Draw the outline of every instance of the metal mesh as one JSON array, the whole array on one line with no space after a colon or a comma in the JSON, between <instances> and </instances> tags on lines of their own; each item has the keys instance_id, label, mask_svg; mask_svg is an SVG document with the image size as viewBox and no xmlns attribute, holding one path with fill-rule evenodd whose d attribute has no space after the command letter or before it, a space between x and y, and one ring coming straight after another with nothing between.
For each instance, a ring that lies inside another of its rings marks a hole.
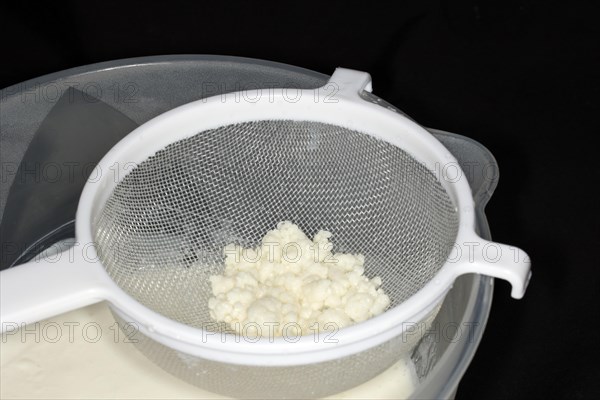
<instances>
[{"instance_id":1,"label":"metal mesh","mask_svg":"<svg viewBox=\"0 0 600 400\"><path fill-rule=\"evenodd\" d=\"M115 188L95 224L97 248L102 263L117 284L144 305L174 320L196 327L215 329L215 324L210 320L207 303L211 293L208 277L223 270L223 246L232 243L255 247L267 231L283 220L295 222L309 237L323 229L333 233L334 251L365 254L365 274L370 278L379 275L394 307L414 294L435 275L445 261L458 230L458 217L450 198L434 175L402 149L363 133L328 124L282 120L251 122L220 127L171 144L133 169ZM137 347L161 367L188 382L219 393L239 397L270 398L303 398L318 397L348 389L376 376L413 349L423 333L402 335L360 353L322 363L289 367L258 367L216 362L178 352L142 336ZM427 328L437 313L437 307L419 326Z\"/></svg>"},{"instance_id":2,"label":"metal mesh","mask_svg":"<svg viewBox=\"0 0 600 400\"><path fill-rule=\"evenodd\" d=\"M144 305L174 320L196 327L214 326L209 316L207 302L211 292L208 277L223 269L222 248L230 242L255 247L267 231L283 220L293 221L310 237L322 229L333 233L334 251L365 254L365 273L368 277L381 276L384 289L392 301L391 307L399 304L423 287L443 265L454 241L458 227L458 217L450 198L434 175L402 149L366 134L333 125L307 121L268 120L224 126L173 143L138 165L116 187L95 224L96 240L100 259L110 275L119 286Z\"/></svg>"}]
</instances>

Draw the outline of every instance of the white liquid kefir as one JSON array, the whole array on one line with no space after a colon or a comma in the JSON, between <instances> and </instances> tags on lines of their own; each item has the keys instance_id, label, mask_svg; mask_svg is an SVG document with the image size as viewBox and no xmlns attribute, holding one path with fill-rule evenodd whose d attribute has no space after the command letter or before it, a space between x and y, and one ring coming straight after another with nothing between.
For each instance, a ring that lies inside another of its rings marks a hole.
<instances>
[{"instance_id":1,"label":"white liquid kefir","mask_svg":"<svg viewBox=\"0 0 600 400\"><path fill-rule=\"evenodd\" d=\"M101 303L64 314L14 332L3 334L0 346L0 399L141 399L214 399L222 397L186 383L164 371L147 359L128 340L127 335L118 328L106 304ZM385 372L363 385L330 397L336 399L406 399L414 389L414 373L409 362L400 360Z\"/></svg>"}]
</instances>

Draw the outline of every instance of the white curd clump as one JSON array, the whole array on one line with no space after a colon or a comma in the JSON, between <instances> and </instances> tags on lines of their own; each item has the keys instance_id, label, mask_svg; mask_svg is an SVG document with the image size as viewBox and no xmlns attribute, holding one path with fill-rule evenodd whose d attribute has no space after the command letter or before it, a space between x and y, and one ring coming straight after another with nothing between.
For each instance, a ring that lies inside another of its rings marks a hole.
<instances>
[{"instance_id":1,"label":"white curd clump","mask_svg":"<svg viewBox=\"0 0 600 400\"><path fill-rule=\"evenodd\" d=\"M237 245L229 245L224 248L225 268L222 274L210 276L213 295L208 302L211 317L218 322L224 322L239 334L257 336L299 336L315 332L336 330L366 320L383 312L390 305L390 300L381 287L382 281L380 277L368 278L364 275L364 255L357 254L332 253L332 245L329 240L332 234L326 231L319 231L311 241L293 222L285 221L279 223L276 229L267 232L258 248L247 249Z\"/></svg>"}]
</instances>

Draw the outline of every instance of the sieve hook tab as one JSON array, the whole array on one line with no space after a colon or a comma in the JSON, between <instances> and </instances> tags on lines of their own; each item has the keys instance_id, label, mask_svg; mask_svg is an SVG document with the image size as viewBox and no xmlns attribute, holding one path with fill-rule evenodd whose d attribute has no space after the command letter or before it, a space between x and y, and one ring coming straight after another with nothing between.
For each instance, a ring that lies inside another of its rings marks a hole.
<instances>
[{"instance_id":1,"label":"sieve hook tab","mask_svg":"<svg viewBox=\"0 0 600 400\"><path fill-rule=\"evenodd\" d=\"M324 88L329 89L334 88L337 96L345 97L358 98L360 93L364 91L372 92L372 79L369 73L345 68L337 67L333 74Z\"/></svg>"},{"instance_id":2,"label":"sieve hook tab","mask_svg":"<svg viewBox=\"0 0 600 400\"><path fill-rule=\"evenodd\" d=\"M524 295L527 287L531 278L531 262L528 255L522 250L516 247L488 241L478 237L460 244L463 249L461 251L460 262L455 265L454 271L457 276L467 273L477 273L508 281L512 285L511 296L516 299L521 299Z\"/></svg>"}]
</instances>

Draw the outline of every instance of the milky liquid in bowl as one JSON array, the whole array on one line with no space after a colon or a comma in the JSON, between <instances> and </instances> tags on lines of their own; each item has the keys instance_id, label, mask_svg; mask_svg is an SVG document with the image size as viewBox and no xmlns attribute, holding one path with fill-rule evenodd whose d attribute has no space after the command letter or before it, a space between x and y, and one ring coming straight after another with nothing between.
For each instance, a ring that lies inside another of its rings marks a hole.
<instances>
[{"instance_id":1,"label":"milky liquid in bowl","mask_svg":"<svg viewBox=\"0 0 600 400\"><path fill-rule=\"evenodd\" d=\"M13 333L3 334L0 346L0 398L23 399L107 398L120 399L158 398L163 399L210 399L225 398L186 383L164 371L146 358L129 341L136 340L134 329L122 331L117 325L107 305L101 303L70 312L29 326ZM410 360L400 360L377 377L355 388L330 397L330 399L395 399L408 398L415 388L416 377Z\"/></svg>"}]
</instances>

